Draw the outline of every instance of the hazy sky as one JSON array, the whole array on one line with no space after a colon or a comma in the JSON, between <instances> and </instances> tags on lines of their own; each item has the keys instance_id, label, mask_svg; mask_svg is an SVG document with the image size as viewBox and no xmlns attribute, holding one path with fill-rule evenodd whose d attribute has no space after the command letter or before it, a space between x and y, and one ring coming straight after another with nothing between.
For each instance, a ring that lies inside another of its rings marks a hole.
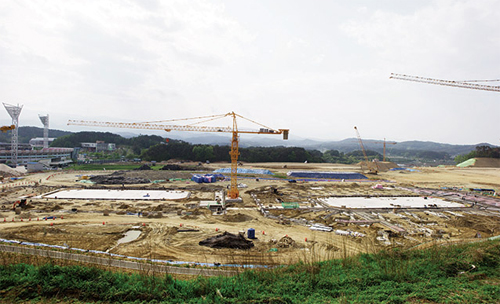
<instances>
[{"instance_id":1,"label":"hazy sky","mask_svg":"<svg viewBox=\"0 0 500 304\"><path fill-rule=\"evenodd\" d=\"M74 131L89 130L121 132L130 130L66 126L68 119L100 120L126 122L150 121L228 113L232 111L274 128L290 128L290 138L337 140L356 136L353 127L357 126L363 138L403 141L418 140L463 144L485 142L500 145L500 93L416 83L389 79L390 72L451 80L500 79L500 0L368 0L364 1L224 0L209 1L197 0L173 1L147 0L93 1L45 0L0 1L0 102L24 105L19 121L21 126L42 126L37 114L49 114L51 128ZM0 123L7 125L12 122L5 109L0 109ZM218 125L228 126L230 121L221 121Z\"/></svg>"}]
</instances>

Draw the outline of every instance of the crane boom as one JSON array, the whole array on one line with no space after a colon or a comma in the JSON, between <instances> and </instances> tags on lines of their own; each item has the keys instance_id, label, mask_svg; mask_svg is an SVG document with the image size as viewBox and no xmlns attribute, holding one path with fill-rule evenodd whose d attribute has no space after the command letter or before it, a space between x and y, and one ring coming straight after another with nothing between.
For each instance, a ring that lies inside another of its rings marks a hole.
<instances>
[{"instance_id":1,"label":"crane boom","mask_svg":"<svg viewBox=\"0 0 500 304\"><path fill-rule=\"evenodd\" d=\"M239 133L256 134L282 134L284 141L288 139L289 129L273 129L246 118L233 112L227 114L199 117L167 120L162 122L183 121L190 120L198 120L203 119L203 121L199 121L195 123L183 125L164 124L160 121L154 122L128 123L118 122L107 122L80 120L69 120L68 125L123 128L139 129L173 131L184 131L207 132L221 132L232 133L231 148L229 153L231 158L231 187L228 194L230 198L236 198L240 195L237 186L237 162L239 154ZM223 127L201 126L197 124L221 118L228 116L232 116L232 127ZM238 117L244 119L261 126L258 130L238 130L236 119Z\"/></svg>"},{"instance_id":2,"label":"crane boom","mask_svg":"<svg viewBox=\"0 0 500 304\"><path fill-rule=\"evenodd\" d=\"M232 128L228 127L213 127L201 126L179 125L170 125L154 123L134 123L112 122L89 121L85 120L69 120L68 125L92 126L99 127L127 128L136 129L159 130L163 130L168 132L172 131L187 131L210 132L232 132Z\"/></svg>"},{"instance_id":3,"label":"crane boom","mask_svg":"<svg viewBox=\"0 0 500 304\"><path fill-rule=\"evenodd\" d=\"M369 162L364 146L360 135L358 130L356 126L354 126L354 128L356 132L358 141L365 159L366 165L368 168L369 173L376 174L378 173L378 166L376 163L376 169L372 168L370 165L371 162Z\"/></svg>"},{"instance_id":4,"label":"crane boom","mask_svg":"<svg viewBox=\"0 0 500 304\"><path fill-rule=\"evenodd\" d=\"M443 80L423 77L407 75L401 74L391 73L390 79L394 79L410 81L425 83L456 87L472 89L483 90L487 91L500 92L500 86L485 85L481 84L473 83L478 81L457 81ZM498 80L492 80L495 81L500 81ZM483 81L488 81L487 79Z\"/></svg>"}]
</instances>

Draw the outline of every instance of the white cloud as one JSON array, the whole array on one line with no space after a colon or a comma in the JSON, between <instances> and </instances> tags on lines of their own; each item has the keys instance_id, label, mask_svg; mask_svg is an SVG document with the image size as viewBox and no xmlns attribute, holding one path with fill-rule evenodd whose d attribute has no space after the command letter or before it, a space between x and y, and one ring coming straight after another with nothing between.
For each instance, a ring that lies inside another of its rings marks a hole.
<instances>
[{"instance_id":1,"label":"white cloud","mask_svg":"<svg viewBox=\"0 0 500 304\"><path fill-rule=\"evenodd\" d=\"M496 65L491 65L491 55L496 54L500 46L498 35L493 34L500 26L500 1L496 0L475 1L471 0L453 1L444 1L433 1L429 4L410 14L404 14L386 10L378 10L374 12L363 11L364 20L355 19L345 23L340 27L344 32L356 38L359 43L374 50L381 58L395 66L404 66L413 70L425 72L430 67L440 75L450 75L462 78L480 63L481 71L476 74L490 76L497 71Z\"/></svg>"},{"instance_id":2,"label":"white cloud","mask_svg":"<svg viewBox=\"0 0 500 304\"><path fill-rule=\"evenodd\" d=\"M144 119L148 114L138 113L137 109L149 107L180 111L190 107L185 104L198 95L193 93L197 87L209 86L212 77L217 75L217 68L249 55L248 43L254 38L234 20L225 14L223 5L200 1L151 1L145 5L140 1L18 1L14 3L2 3L0 8L3 12L0 23L3 33L0 39L0 53L4 62L11 66L9 75L0 76L5 82L16 83L15 87L5 85L1 91L10 91L12 96L25 101L29 107L43 109L48 97L65 112L78 108L84 108L72 115L79 116L111 116L120 107L121 116L130 119L140 115ZM30 89L32 94L43 92L34 102L28 97ZM154 111L154 115L162 115L161 111ZM16 70L21 65L25 71Z\"/></svg>"},{"instance_id":3,"label":"white cloud","mask_svg":"<svg viewBox=\"0 0 500 304\"><path fill-rule=\"evenodd\" d=\"M40 1L0 1L0 93L4 102L25 104L20 120L22 125L40 125L37 114L50 114L52 127L64 128L68 119L123 121L146 121L236 112L272 127L291 129L291 134L309 138L340 139L354 136L353 125L359 125L364 137L394 140L418 139L457 142L493 141L498 136L491 130L477 131L463 122L471 104L477 103L486 110L482 119L469 118L471 126L483 126L485 121L493 121L500 108L496 94L419 84L404 83L388 79L390 71L438 78L461 79L498 78L498 55L500 39L495 33L500 26L500 0L447 0L402 2L398 1L319 1L314 3L289 0L240 2L229 0L157 1L153 0L97 1L56 0ZM0 111L0 120L10 120L6 112Z\"/></svg>"}]
</instances>

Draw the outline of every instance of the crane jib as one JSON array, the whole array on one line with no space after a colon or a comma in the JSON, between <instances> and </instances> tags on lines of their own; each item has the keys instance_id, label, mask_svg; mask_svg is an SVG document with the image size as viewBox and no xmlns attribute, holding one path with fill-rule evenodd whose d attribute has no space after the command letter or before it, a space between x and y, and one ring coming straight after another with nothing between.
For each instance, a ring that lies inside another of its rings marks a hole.
<instances>
[{"instance_id":1,"label":"crane jib","mask_svg":"<svg viewBox=\"0 0 500 304\"><path fill-rule=\"evenodd\" d=\"M174 120L168 120L169 122L174 121L182 121L203 119L203 121L198 121L198 123L203 123L228 116L232 116L233 122L232 127L216 127L193 125L168 125L155 122L130 123L112 122L87 121L81 120L69 120L68 125L92 126L99 127L128 128L136 129L159 130L163 130L167 132L174 131L219 132L232 133L231 148L230 154L231 158L231 186L228 195L231 199L235 199L239 197L239 192L237 188L237 167L239 152L238 145L239 137L239 133L258 134L282 134L284 140L288 140L289 130L287 129L272 129L254 121L250 120L235 113L232 112L224 115L205 116L201 117L180 119ZM244 119L254 124L260 125L261 128L253 131L249 130L239 130L236 121L236 117Z\"/></svg>"}]
</instances>

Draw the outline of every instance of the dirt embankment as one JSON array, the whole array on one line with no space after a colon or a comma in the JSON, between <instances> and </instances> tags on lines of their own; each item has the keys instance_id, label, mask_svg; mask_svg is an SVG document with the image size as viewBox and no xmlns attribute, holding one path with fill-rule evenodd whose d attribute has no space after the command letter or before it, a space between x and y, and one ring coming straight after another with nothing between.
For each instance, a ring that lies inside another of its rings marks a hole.
<instances>
[{"instance_id":1,"label":"dirt embankment","mask_svg":"<svg viewBox=\"0 0 500 304\"><path fill-rule=\"evenodd\" d=\"M476 161L473 167L484 168L500 168L500 159L490 158L476 158Z\"/></svg>"}]
</instances>

